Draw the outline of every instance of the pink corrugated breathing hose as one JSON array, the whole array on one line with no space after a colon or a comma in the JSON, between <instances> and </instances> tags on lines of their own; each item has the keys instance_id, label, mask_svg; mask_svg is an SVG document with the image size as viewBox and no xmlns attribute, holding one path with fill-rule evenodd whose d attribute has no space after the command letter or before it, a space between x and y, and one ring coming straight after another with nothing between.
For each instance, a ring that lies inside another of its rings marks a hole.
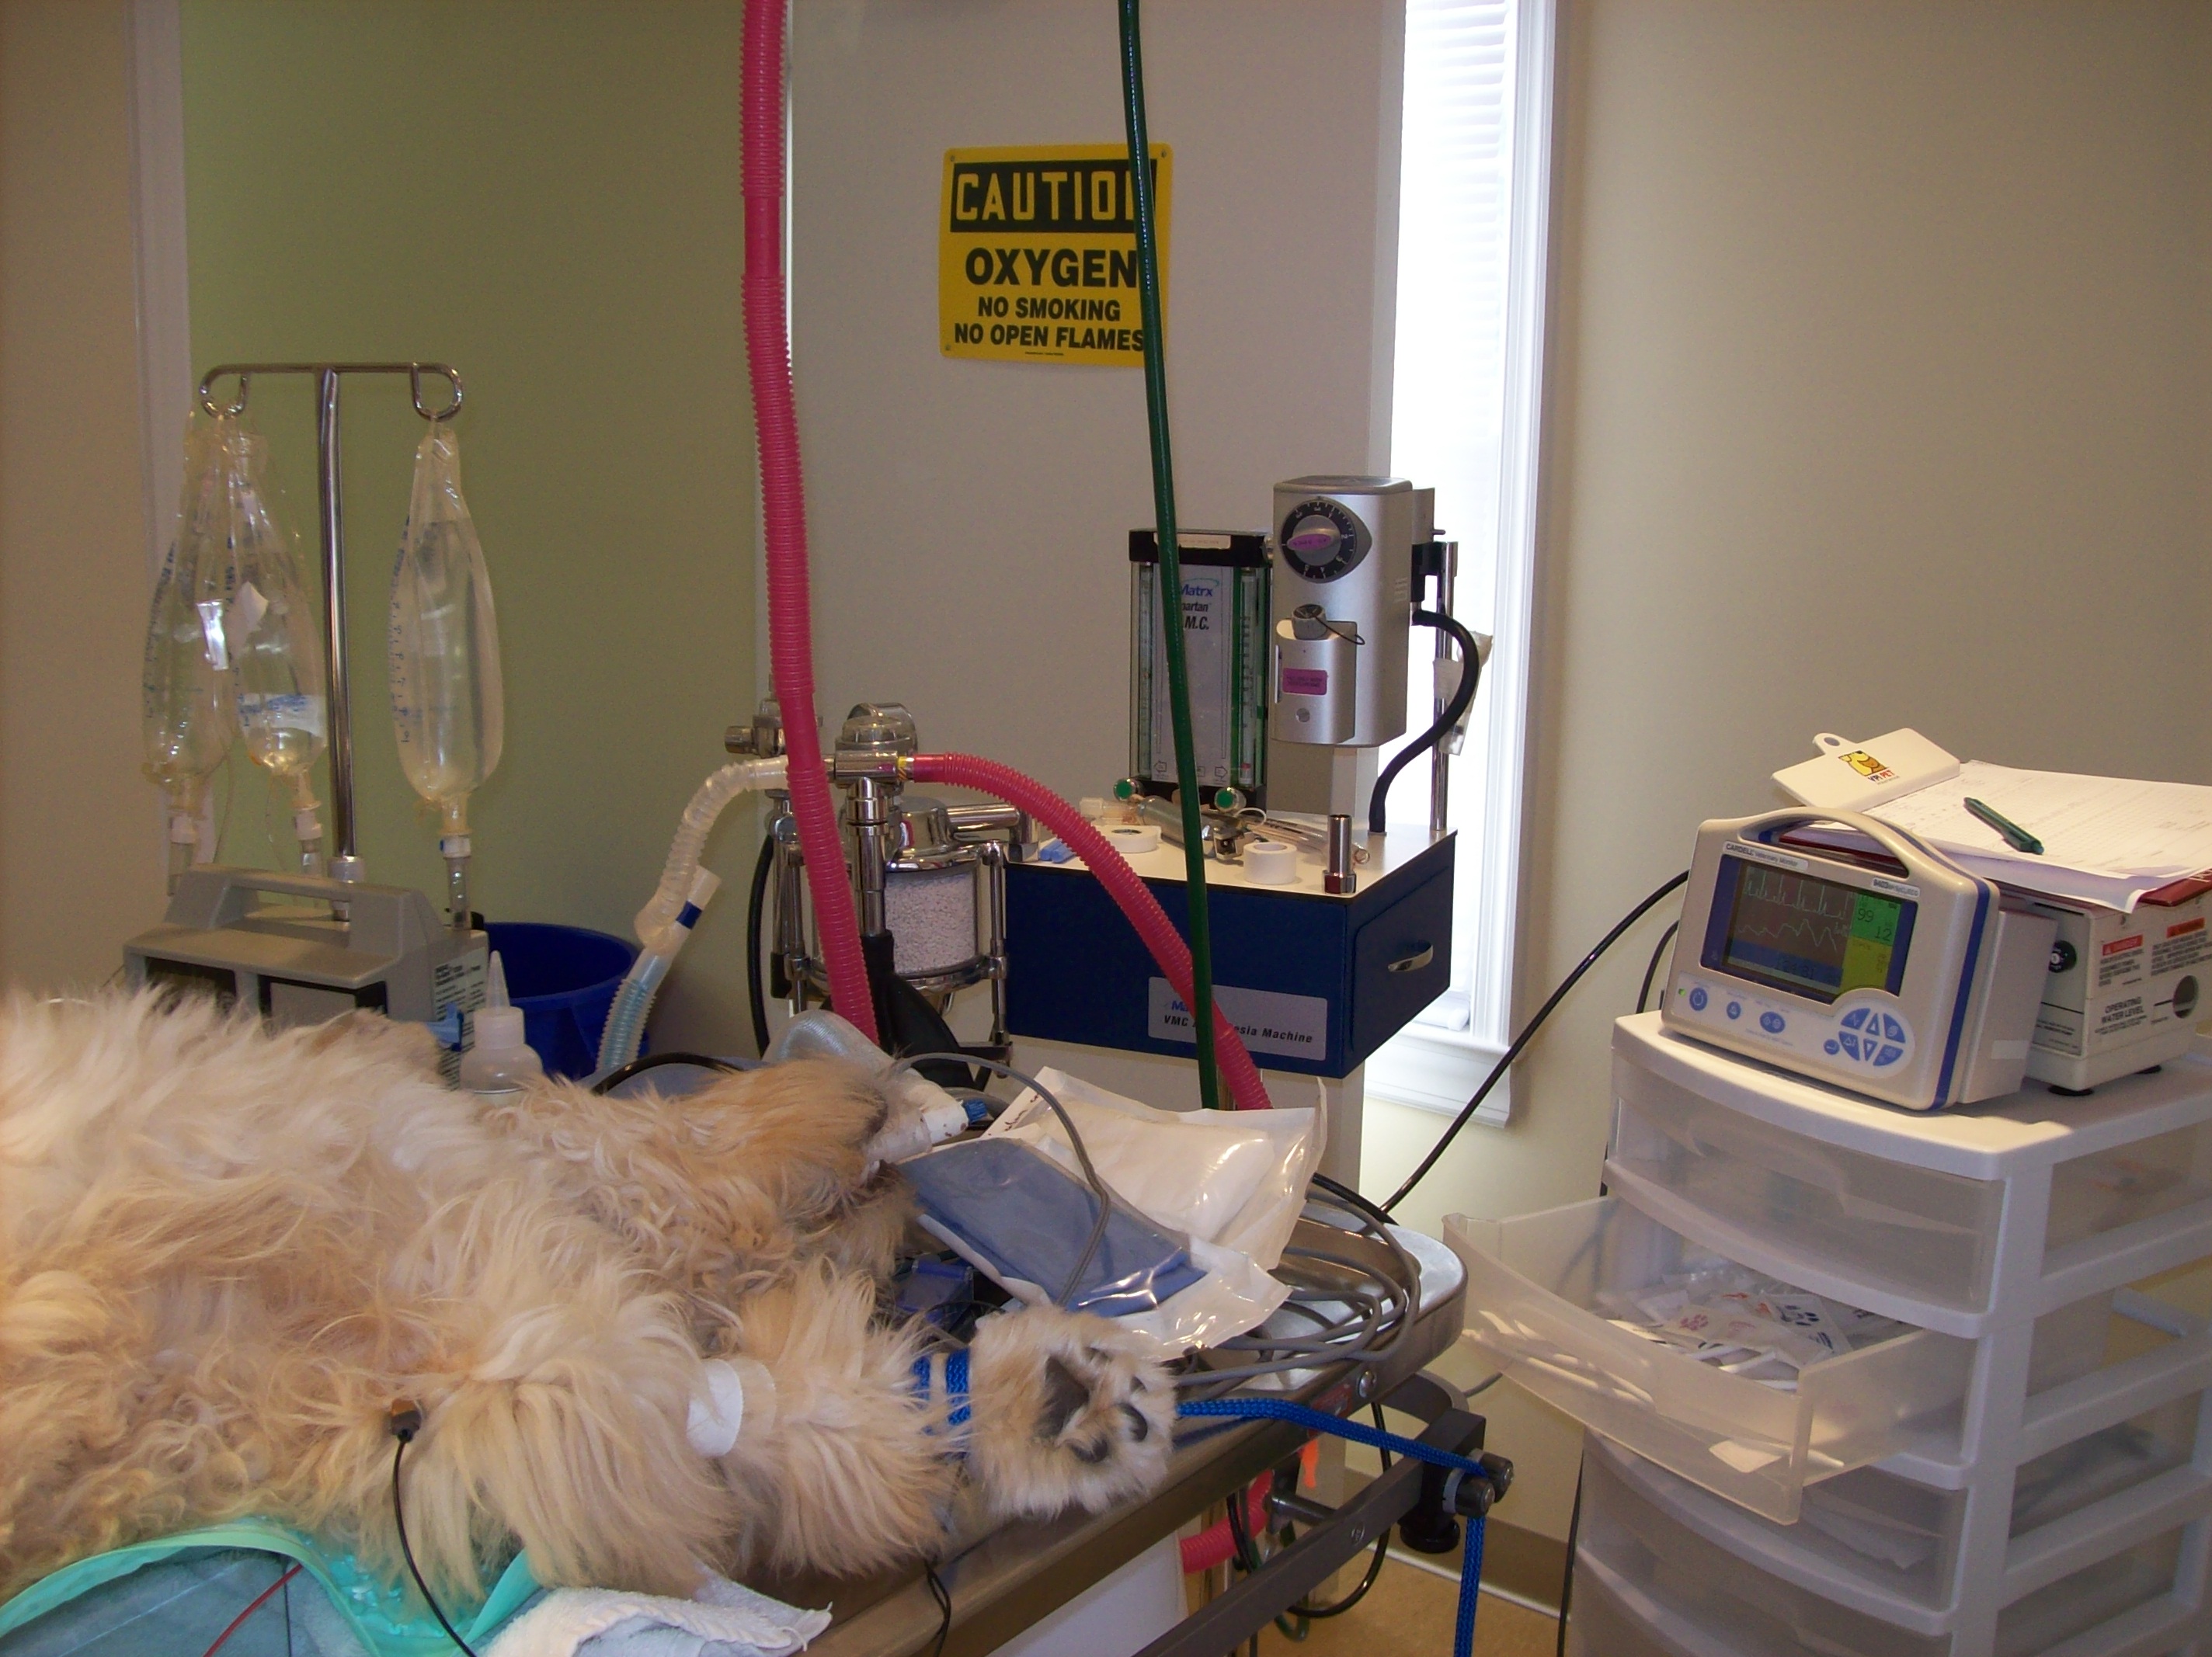
<instances>
[{"instance_id":1,"label":"pink corrugated breathing hose","mask_svg":"<svg viewBox=\"0 0 2212 1657\"><path fill-rule=\"evenodd\" d=\"M1226 1514L1205 1531L1180 1540L1181 1569L1186 1575L1215 1569L1235 1557L1235 1539ZM1262 1474L1245 1493L1248 1537L1259 1535L1267 1521L1267 1493L1273 1478L1272 1473Z\"/></svg>"},{"instance_id":2,"label":"pink corrugated breathing hose","mask_svg":"<svg viewBox=\"0 0 2212 1657\"><path fill-rule=\"evenodd\" d=\"M783 721L792 802L835 1009L873 1040L878 1036L843 848L820 752L814 708L809 580L803 483L789 361L787 301L781 252L784 191L784 60L786 0L747 0L744 55L744 315L762 486L772 675Z\"/></svg>"},{"instance_id":3,"label":"pink corrugated breathing hose","mask_svg":"<svg viewBox=\"0 0 2212 1657\"><path fill-rule=\"evenodd\" d=\"M1176 995L1188 1006L1193 995L1190 951L1147 888L1115 849L1066 801L1025 775L996 762L968 755L922 755L911 762L911 774L917 780L941 782L975 789L1014 804L1049 828L1080 858L1136 929ZM1249 1053L1216 1005L1214 1019L1221 1071L1238 1108L1269 1108L1271 1102Z\"/></svg>"}]
</instances>

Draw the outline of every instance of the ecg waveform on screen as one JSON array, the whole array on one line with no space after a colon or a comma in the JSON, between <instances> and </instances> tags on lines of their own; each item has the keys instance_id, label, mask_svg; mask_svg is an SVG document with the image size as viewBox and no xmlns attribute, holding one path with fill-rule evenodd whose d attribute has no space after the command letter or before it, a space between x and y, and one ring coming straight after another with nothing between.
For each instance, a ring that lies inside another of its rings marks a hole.
<instances>
[{"instance_id":1,"label":"ecg waveform on screen","mask_svg":"<svg viewBox=\"0 0 2212 1657\"><path fill-rule=\"evenodd\" d=\"M1754 867L1746 870L1734 932L1739 940L1759 943L1814 959L1831 959L1841 956L1850 937L1854 895L1829 885L1766 868Z\"/></svg>"}]
</instances>

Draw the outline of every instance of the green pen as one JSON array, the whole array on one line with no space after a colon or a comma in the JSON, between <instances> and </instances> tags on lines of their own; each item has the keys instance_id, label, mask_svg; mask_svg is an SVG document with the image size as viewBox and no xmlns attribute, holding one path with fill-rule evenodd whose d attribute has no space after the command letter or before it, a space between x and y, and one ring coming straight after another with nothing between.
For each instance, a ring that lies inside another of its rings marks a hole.
<instances>
[{"instance_id":1,"label":"green pen","mask_svg":"<svg viewBox=\"0 0 2212 1657\"><path fill-rule=\"evenodd\" d=\"M1999 834L2011 848L2025 853L2040 855L2045 851L2043 842L1979 799L1969 797L1963 799L1964 807L1973 816Z\"/></svg>"}]
</instances>

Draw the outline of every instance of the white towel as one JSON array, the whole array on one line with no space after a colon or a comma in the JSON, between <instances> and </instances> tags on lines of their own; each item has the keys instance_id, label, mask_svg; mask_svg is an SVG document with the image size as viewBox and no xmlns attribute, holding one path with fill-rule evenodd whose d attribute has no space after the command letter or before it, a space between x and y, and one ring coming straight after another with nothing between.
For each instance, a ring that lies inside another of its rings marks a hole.
<instances>
[{"instance_id":1,"label":"white towel","mask_svg":"<svg viewBox=\"0 0 2212 1657\"><path fill-rule=\"evenodd\" d=\"M831 1620L829 1611L799 1610L716 1576L689 1600L599 1589L553 1589L501 1630L485 1657L787 1657L809 1643Z\"/></svg>"}]
</instances>

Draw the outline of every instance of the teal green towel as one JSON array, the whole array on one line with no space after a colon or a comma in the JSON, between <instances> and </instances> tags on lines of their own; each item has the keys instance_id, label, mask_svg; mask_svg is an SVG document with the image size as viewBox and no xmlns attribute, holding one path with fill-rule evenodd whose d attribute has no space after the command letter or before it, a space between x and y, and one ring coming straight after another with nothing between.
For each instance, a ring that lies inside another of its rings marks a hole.
<instances>
[{"instance_id":1,"label":"teal green towel","mask_svg":"<svg viewBox=\"0 0 2212 1657\"><path fill-rule=\"evenodd\" d=\"M127 1546L77 1561L32 1585L0 1605L0 1638L79 1598L153 1563L197 1550L258 1551L295 1561L320 1584L333 1605L374 1657L439 1657L453 1648L433 1617L406 1615L407 1596L364 1571L350 1555L330 1555L302 1533L268 1521L246 1520ZM541 1589L524 1555L517 1553L480 1607L447 1607L457 1629L478 1650Z\"/></svg>"}]
</instances>

